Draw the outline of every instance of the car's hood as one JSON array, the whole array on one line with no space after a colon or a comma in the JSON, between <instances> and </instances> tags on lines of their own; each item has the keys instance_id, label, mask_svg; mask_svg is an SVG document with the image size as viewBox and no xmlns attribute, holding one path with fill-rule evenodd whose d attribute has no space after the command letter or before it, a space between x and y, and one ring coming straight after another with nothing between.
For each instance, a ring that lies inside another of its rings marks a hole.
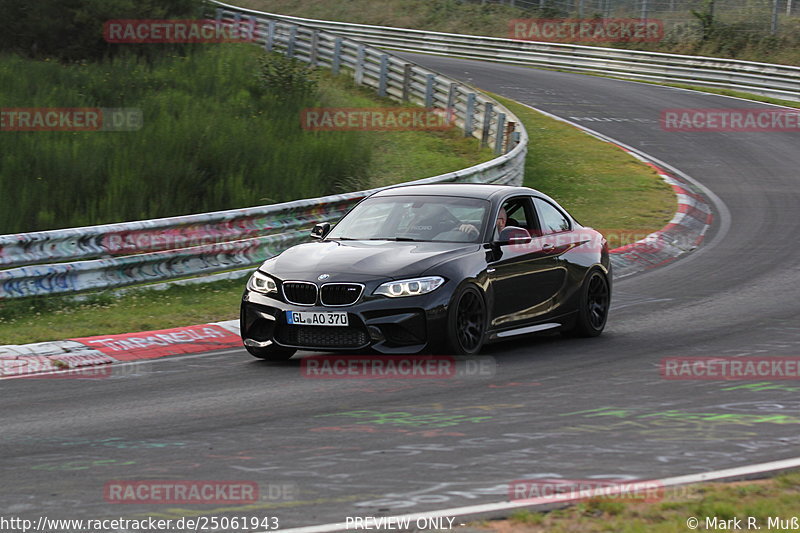
<instances>
[{"instance_id":1,"label":"car's hood","mask_svg":"<svg viewBox=\"0 0 800 533\"><path fill-rule=\"evenodd\" d=\"M435 265L450 258L479 250L481 246L471 243L432 242L359 241L322 241L296 245L264 263L263 270L281 279L317 281L322 274L329 274L325 282L344 281L362 282L376 279L399 279L416 276Z\"/></svg>"}]
</instances>

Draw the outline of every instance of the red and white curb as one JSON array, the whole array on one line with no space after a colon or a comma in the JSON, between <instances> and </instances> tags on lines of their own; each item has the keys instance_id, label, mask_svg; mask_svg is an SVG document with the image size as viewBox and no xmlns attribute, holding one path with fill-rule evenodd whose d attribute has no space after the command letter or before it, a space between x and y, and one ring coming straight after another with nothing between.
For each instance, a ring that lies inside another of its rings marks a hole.
<instances>
[{"instance_id":1,"label":"red and white curb","mask_svg":"<svg viewBox=\"0 0 800 533\"><path fill-rule=\"evenodd\" d=\"M58 377L85 377L90 378L107 376L108 372L97 368L116 363L161 358L175 355L196 353L242 346L238 320L227 321L145 332L98 336L22 345L10 345L0 346L0 378L39 376Z\"/></svg>"},{"instance_id":2,"label":"red and white curb","mask_svg":"<svg viewBox=\"0 0 800 533\"><path fill-rule=\"evenodd\" d=\"M651 166L665 182L671 186L677 198L678 208L671 221L661 229L636 242L611 250L610 257L614 270L614 277L619 278L667 264L684 254L693 251L703 242L705 235L714 220L710 204L694 185L678 176L669 173L640 155L622 146L617 146Z\"/></svg>"}]
</instances>

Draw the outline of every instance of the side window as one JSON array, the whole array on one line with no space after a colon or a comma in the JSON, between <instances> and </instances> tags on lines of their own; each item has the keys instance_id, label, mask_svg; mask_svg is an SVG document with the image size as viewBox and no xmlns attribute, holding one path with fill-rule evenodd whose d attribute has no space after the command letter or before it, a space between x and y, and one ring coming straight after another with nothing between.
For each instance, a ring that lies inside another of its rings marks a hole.
<instances>
[{"instance_id":1,"label":"side window","mask_svg":"<svg viewBox=\"0 0 800 533\"><path fill-rule=\"evenodd\" d=\"M567 218L554 206L550 203L540 198L534 198L534 202L539 217L541 228L543 234L555 233L570 230L570 224Z\"/></svg>"},{"instance_id":2,"label":"side window","mask_svg":"<svg viewBox=\"0 0 800 533\"><path fill-rule=\"evenodd\" d=\"M530 197L518 197L507 200L503 203L502 208L498 213L495 234L496 239L499 235L500 226L507 227L509 226L523 228L530 232L536 228L535 220L530 202Z\"/></svg>"}]
</instances>

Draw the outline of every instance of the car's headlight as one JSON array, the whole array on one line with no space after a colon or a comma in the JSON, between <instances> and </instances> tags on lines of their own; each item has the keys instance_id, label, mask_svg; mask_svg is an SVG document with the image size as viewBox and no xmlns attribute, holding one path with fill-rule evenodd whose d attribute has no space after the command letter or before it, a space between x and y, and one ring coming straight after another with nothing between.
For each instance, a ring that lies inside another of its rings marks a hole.
<instances>
[{"instance_id":1,"label":"car's headlight","mask_svg":"<svg viewBox=\"0 0 800 533\"><path fill-rule=\"evenodd\" d=\"M266 294L268 293L277 292L277 284L272 278L256 270L252 275L248 281L247 286L249 290Z\"/></svg>"},{"instance_id":2,"label":"car's headlight","mask_svg":"<svg viewBox=\"0 0 800 533\"><path fill-rule=\"evenodd\" d=\"M445 280L437 276L418 278L388 282L381 285L374 291L374 294L392 297L401 297L421 295L432 292L443 284Z\"/></svg>"}]
</instances>

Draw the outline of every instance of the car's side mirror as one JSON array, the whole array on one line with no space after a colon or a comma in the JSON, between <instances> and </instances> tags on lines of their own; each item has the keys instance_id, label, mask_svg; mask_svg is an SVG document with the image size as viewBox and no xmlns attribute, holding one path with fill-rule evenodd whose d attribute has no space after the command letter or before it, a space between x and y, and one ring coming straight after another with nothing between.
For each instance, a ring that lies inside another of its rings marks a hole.
<instances>
[{"instance_id":1,"label":"car's side mirror","mask_svg":"<svg viewBox=\"0 0 800 533\"><path fill-rule=\"evenodd\" d=\"M495 244L502 245L521 245L530 243L532 239L528 231L523 228L512 226L507 226L501 230L498 238Z\"/></svg>"},{"instance_id":2,"label":"car's side mirror","mask_svg":"<svg viewBox=\"0 0 800 533\"><path fill-rule=\"evenodd\" d=\"M322 239L330 232L331 228L331 224L328 222L323 222L315 225L311 231L310 236L315 239Z\"/></svg>"}]
</instances>

